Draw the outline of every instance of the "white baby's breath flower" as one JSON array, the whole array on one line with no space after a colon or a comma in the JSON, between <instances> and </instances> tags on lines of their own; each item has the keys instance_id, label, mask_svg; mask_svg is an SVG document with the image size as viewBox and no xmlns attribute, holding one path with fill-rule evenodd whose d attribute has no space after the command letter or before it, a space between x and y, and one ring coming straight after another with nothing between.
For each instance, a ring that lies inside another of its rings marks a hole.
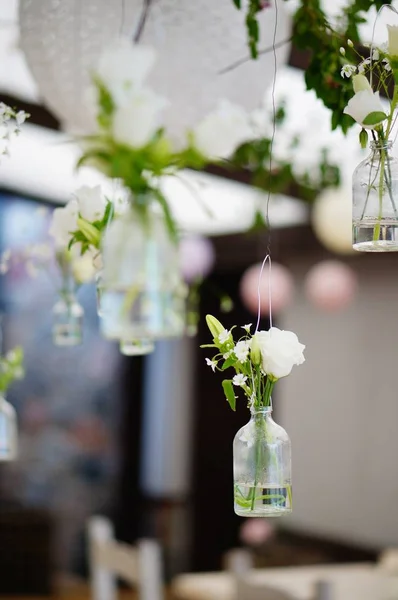
<instances>
[{"instance_id":1,"label":"white baby's breath flower","mask_svg":"<svg viewBox=\"0 0 398 600\"><path fill-rule=\"evenodd\" d=\"M229 340L230 336L230 331L229 331L225 329L218 335L218 340L220 344L224 344Z\"/></svg>"},{"instance_id":2,"label":"white baby's breath flower","mask_svg":"<svg viewBox=\"0 0 398 600\"><path fill-rule=\"evenodd\" d=\"M231 356L233 353L233 351L231 350L223 354L223 358L224 360L228 360Z\"/></svg>"},{"instance_id":3,"label":"white baby's breath flower","mask_svg":"<svg viewBox=\"0 0 398 600\"><path fill-rule=\"evenodd\" d=\"M247 360L250 349L250 341L239 341L236 345L234 349L234 352L236 357L239 361L239 362L243 363Z\"/></svg>"},{"instance_id":4,"label":"white baby's breath flower","mask_svg":"<svg viewBox=\"0 0 398 600\"><path fill-rule=\"evenodd\" d=\"M206 364L212 368L212 369L214 373L217 366L217 361L206 358Z\"/></svg>"},{"instance_id":5,"label":"white baby's breath flower","mask_svg":"<svg viewBox=\"0 0 398 600\"><path fill-rule=\"evenodd\" d=\"M242 329L244 329L247 333L251 333L250 332L252 325L253 324L248 324L243 326L242 325Z\"/></svg>"},{"instance_id":6,"label":"white baby's breath flower","mask_svg":"<svg viewBox=\"0 0 398 600\"><path fill-rule=\"evenodd\" d=\"M356 67L355 65L347 64L343 66L341 70L341 75L344 79L344 77L350 78L356 71Z\"/></svg>"},{"instance_id":7,"label":"white baby's breath flower","mask_svg":"<svg viewBox=\"0 0 398 600\"><path fill-rule=\"evenodd\" d=\"M198 151L204 156L213 159L229 158L239 146L255 137L249 116L243 108L233 104L226 100L221 100L215 110L204 118L193 130L193 142Z\"/></svg>"},{"instance_id":8,"label":"white baby's breath flower","mask_svg":"<svg viewBox=\"0 0 398 600\"><path fill-rule=\"evenodd\" d=\"M247 381L247 376L244 376L246 375L240 373L240 374L235 375L232 380L233 385L240 387L244 386L246 381Z\"/></svg>"},{"instance_id":9,"label":"white baby's breath flower","mask_svg":"<svg viewBox=\"0 0 398 600\"><path fill-rule=\"evenodd\" d=\"M344 47L340 47L340 54L343 56L345 56L346 52Z\"/></svg>"},{"instance_id":10,"label":"white baby's breath flower","mask_svg":"<svg viewBox=\"0 0 398 600\"><path fill-rule=\"evenodd\" d=\"M383 65L385 70L389 72L390 70L391 72L391 66L389 60L386 58L385 57L382 61Z\"/></svg>"},{"instance_id":11,"label":"white baby's breath flower","mask_svg":"<svg viewBox=\"0 0 398 600\"><path fill-rule=\"evenodd\" d=\"M347 41L347 45L352 48L354 47L354 46L353 42L349 39Z\"/></svg>"},{"instance_id":12,"label":"white baby's breath flower","mask_svg":"<svg viewBox=\"0 0 398 600\"><path fill-rule=\"evenodd\" d=\"M374 61L378 61L380 57L379 50L377 49L373 49L372 56L372 60Z\"/></svg>"}]
</instances>

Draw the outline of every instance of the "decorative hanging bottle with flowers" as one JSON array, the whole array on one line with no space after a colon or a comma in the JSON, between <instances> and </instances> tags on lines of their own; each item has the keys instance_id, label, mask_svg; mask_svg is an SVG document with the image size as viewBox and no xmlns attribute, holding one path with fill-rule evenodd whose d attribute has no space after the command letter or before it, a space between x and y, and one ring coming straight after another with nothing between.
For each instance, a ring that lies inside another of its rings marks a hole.
<instances>
[{"instance_id":1,"label":"decorative hanging bottle with flowers","mask_svg":"<svg viewBox=\"0 0 398 600\"><path fill-rule=\"evenodd\" d=\"M305 348L294 333L273 327L268 331L257 331L251 335L251 325L244 325L245 335L235 344L232 329L227 331L215 317L209 315L205 318L213 338L213 343L203 347L218 349L217 354L211 359L206 359L207 364L215 371L226 371L233 368L235 375L230 379L224 379L222 385L227 400L234 411L236 407L236 398L235 391L240 388L246 397L251 415L250 421L237 432L233 444L234 488L234 505L235 513L244 517L277 517L290 513L292 509L291 446L289 437L285 430L273 421L272 414L272 391L276 382L282 377L289 375L294 365L301 365L304 361L303 351Z\"/></svg>"},{"instance_id":2,"label":"decorative hanging bottle with flowers","mask_svg":"<svg viewBox=\"0 0 398 600\"><path fill-rule=\"evenodd\" d=\"M353 87L355 94L343 111L361 125L360 142L362 147L366 149L370 137L370 155L358 165L353 174L353 249L365 252L385 252L398 251L398 161L392 154L393 143L396 137L393 132L397 116L398 94L398 26L388 26L389 41L385 47L377 48L371 46L369 58L361 57L360 65L346 64L342 70L342 75L348 77L352 75ZM383 102L380 96L381 92L387 99ZM345 48L340 50L345 56ZM349 48L354 47L349 41Z\"/></svg>"},{"instance_id":3,"label":"decorative hanging bottle with flowers","mask_svg":"<svg viewBox=\"0 0 398 600\"><path fill-rule=\"evenodd\" d=\"M14 380L22 379L24 377L23 360L23 352L22 348L18 347L8 352L5 356L0 356L0 462L11 461L17 457L18 445L17 422L15 409L6 399L6 392Z\"/></svg>"}]
</instances>

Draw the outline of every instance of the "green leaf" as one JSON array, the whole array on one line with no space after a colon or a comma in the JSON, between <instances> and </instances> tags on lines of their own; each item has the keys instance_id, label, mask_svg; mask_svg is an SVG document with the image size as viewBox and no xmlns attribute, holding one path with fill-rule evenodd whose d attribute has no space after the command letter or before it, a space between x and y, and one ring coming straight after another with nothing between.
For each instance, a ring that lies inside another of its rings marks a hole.
<instances>
[{"instance_id":1,"label":"green leaf","mask_svg":"<svg viewBox=\"0 0 398 600\"><path fill-rule=\"evenodd\" d=\"M224 362L221 368L222 372L223 371L233 366L237 361L236 357L235 356L231 356Z\"/></svg>"},{"instance_id":2,"label":"green leaf","mask_svg":"<svg viewBox=\"0 0 398 600\"><path fill-rule=\"evenodd\" d=\"M241 9L241 0L233 0L233 2L236 8Z\"/></svg>"},{"instance_id":3,"label":"green leaf","mask_svg":"<svg viewBox=\"0 0 398 600\"><path fill-rule=\"evenodd\" d=\"M169 232L170 237L173 242L177 243L178 239L177 229L176 224L169 208L167 201L163 195L159 190L153 190L154 196L162 207L164 215L167 228Z\"/></svg>"},{"instance_id":4,"label":"green leaf","mask_svg":"<svg viewBox=\"0 0 398 600\"><path fill-rule=\"evenodd\" d=\"M222 384L225 395L226 398L232 410L235 411L236 409L236 398L235 396L233 384L231 380L223 380Z\"/></svg>"},{"instance_id":5,"label":"green leaf","mask_svg":"<svg viewBox=\"0 0 398 600\"><path fill-rule=\"evenodd\" d=\"M386 114L381 111L376 111L369 113L365 119L364 118L363 124L371 126L376 125L388 118Z\"/></svg>"}]
</instances>

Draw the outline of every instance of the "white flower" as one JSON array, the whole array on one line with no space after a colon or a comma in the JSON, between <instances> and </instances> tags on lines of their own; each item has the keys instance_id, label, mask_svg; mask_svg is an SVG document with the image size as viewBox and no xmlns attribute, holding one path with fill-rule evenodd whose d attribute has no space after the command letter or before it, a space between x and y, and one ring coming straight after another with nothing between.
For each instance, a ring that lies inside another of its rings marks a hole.
<instances>
[{"instance_id":1,"label":"white flower","mask_svg":"<svg viewBox=\"0 0 398 600\"><path fill-rule=\"evenodd\" d=\"M233 353L233 351L231 350L223 354L223 358L224 360L228 360Z\"/></svg>"},{"instance_id":2,"label":"white flower","mask_svg":"<svg viewBox=\"0 0 398 600\"><path fill-rule=\"evenodd\" d=\"M242 325L242 329L243 329L248 333L250 333L250 330L252 326L252 324L248 324L243 326Z\"/></svg>"},{"instance_id":3,"label":"white flower","mask_svg":"<svg viewBox=\"0 0 398 600\"><path fill-rule=\"evenodd\" d=\"M233 104L226 100L222 100L215 111L206 116L193 130L193 137L194 145L203 156L214 159L226 158L230 157L239 146L255 137L250 122L249 116L244 109L239 106Z\"/></svg>"},{"instance_id":4,"label":"white flower","mask_svg":"<svg viewBox=\"0 0 398 600\"><path fill-rule=\"evenodd\" d=\"M358 73L362 73L364 72L366 67L370 65L371 61L370 57L362 61L358 66Z\"/></svg>"},{"instance_id":5,"label":"white flower","mask_svg":"<svg viewBox=\"0 0 398 600\"><path fill-rule=\"evenodd\" d=\"M247 360L250 349L250 341L239 341L236 345L234 349L234 352L236 357L239 361L239 362L243 363Z\"/></svg>"},{"instance_id":6,"label":"white flower","mask_svg":"<svg viewBox=\"0 0 398 600\"><path fill-rule=\"evenodd\" d=\"M164 98L147 89L143 89L133 93L130 97L129 102L115 111L113 122L113 135L116 141L134 148L139 148L149 143L156 132L162 126L161 113L168 102Z\"/></svg>"},{"instance_id":7,"label":"white flower","mask_svg":"<svg viewBox=\"0 0 398 600\"><path fill-rule=\"evenodd\" d=\"M206 364L212 368L212 369L214 373L217 366L217 361L213 360L211 360L208 358L206 358Z\"/></svg>"},{"instance_id":8,"label":"white flower","mask_svg":"<svg viewBox=\"0 0 398 600\"><path fill-rule=\"evenodd\" d=\"M301 365L305 360L303 353L305 346L299 342L297 336L293 332L281 330L273 326L269 331L260 331L255 335L260 348L262 360L262 368L265 374L271 375L276 379L289 375L294 365Z\"/></svg>"},{"instance_id":9,"label":"white flower","mask_svg":"<svg viewBox=\"0 0 398 600\"><path fill-rule=\"evenodd\" d=\"M398 26L387 25L388 31L388 53L392 56L398 56Z\"/></svg>"},{"instance_id":10,"label":"white flower","mask_svg":"<svg viewBox=\"0 0 398 600\"><path fill-rule=\"evenodd\" d=\"M354 92L356 93L360 91L367 90L373 91L368 80L366 76L360 74L354 76L352 81L353 83Z\"/></svg>"},{"instance_id":11,"label":"white flower","mask_svg":"<svg viewBox=\"0 0 398 600\"><path fill-rule=\"evenodd\" d=\"M100 185L93 187L87 186L83 186L76 190L74 194L77 201L80 215L89 222L93 222L102 219L104 215L106 203L105 202Z\"/></svg>"},{"instance_id":12,"label":"white flower","mask_svg":"<svg viewBox=\"0 0 398 600\"><path fill-rule=\"evenodd\" d=\"M372 56L372 60L374 61L378 61L380 57L379 50L377 49L373 49Z\"/></svg>"},{"instance_id":13,"label":"white flower","mask_svg":"<svg viewBox=\"0 0 398 600\"><path fill-rule=\"evenodd\" d=\"M363 127L365 128L372 129L383 121L386 117L382 103L379 96L379 92L374 92L368 89L357 92L350 100L344 110L344 113L349 115ZM372 125L365 125L364 122L366 117L373 113L378 113L379 117L376 123L372 123Z\"/></svg>"},{"instance_id":14,"label":"white flower","mask_svg":"<svg viewBox=\"0 0 398 600\"><path fill-rule=\"evenodd\" d=\"M385 57L382 61L383 65L384 65L384 69L389 72L390 70L391 72L391 66L389 60L386 58Z\"/></svg>"},{"instance_id":15,"label":"white flower","mask_svg":"<svg viewBox=\"0 0 398 600\"><path fill-rule=\"evenodd\" d=\"M356 71L356 66L349 64L347 64L343 66L341 70L341 75L344 79L344 77L350 78Z\"/></svg>"},{"instance_id":16,"label":"white flower","mask_svg":"<svg viewBox=\"0 0 398 600\"><path fill-rule=\"evenodd\" d=\"M15 115L15 119L18 127L19 127L24 123L27 118L27 113L21 110Z\"/></svg>"},{"instance_id":17,"label":"white flower","mask_svg":"<svg viewBox=\"0 0 398 600\"><path fill-rule=\"evenodd\" d=\"M243 374L238 374L234 376L232 380L233 385L241 387L244 386L245 383L248 377Z\"/></svg>"},{"instance_id":18,"label":"white flower","mask_svg":"<svg viewBox=\"0 0 398 600\"><path fill-rule=\"evenodd\" d=\"M156 53L153 48L134 44L127 38L118 40L106 48L99 60L95 73L111 94L113 99L118 106L123 105L129 98L132 91L141 88L144 83L156 60Z\"/></svg>"},{"instance_id":19,"label":"white flower","mask_svg":"<svg viewBox=\"0 0 398 600\"><path fill-rule=\"evenodd\" d=\"M89 282L93 280L97 271L94 260L96 255L98 254L98 250L94 249L89 249L82 255L80 255L80 248L75 245L72 248L72 261L71 265L73 276L76 282L80 284Z\"/></svg>"},{"instance_id":20,"label":"white flower","mask_svg":"<svg viewBox=\"0 0 398 600\"><path fill-rule=\"evenodd\" d=\"M224 329L218 336L218 340L220 344L224 344L228 341L230 337L230 333L228 330Z\"/></svg>"},{"instance_id":21,"label":"white flower","mask_svg":"<svg viewBox=\"0 0 398 600\"><path fill-rule=\"evenodd\" d=\"M340 47L340 54L343 56L345 56L346 52L344 48L345 47Z\"/></svg>"},{"instance_id":22,"label":"white flower","mask_svg":"<svg viewBox=\"0 0 398 600\"><path fill-rule=\"evenodd\" d=\"M54 238L57 248L63 248L67 247L70 241L72 232L77 231L78 208L78 204L76 200L72 200L64 207L55 209L52 216L52 221L49 230L50 235Z\"/></svg>"}]
</instances>

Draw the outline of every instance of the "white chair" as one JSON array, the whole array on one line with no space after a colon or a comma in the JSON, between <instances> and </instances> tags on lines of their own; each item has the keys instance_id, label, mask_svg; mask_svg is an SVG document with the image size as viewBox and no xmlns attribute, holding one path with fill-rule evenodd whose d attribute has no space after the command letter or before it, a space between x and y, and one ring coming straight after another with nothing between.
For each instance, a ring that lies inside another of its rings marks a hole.
<instances>
[{"instance_id":1,"label":"white chair","mask_svg":"<svg viewBox=\"0 0 398 600\"><path fill-rule=\"evenodd\" d=\"M156 541L147 539L140 540L135 547L115 540L113 527L109 520L103 517L91 517L88 522L87 530L90 574L92 600L117 600L117 577L137 588L139 600L163 600L163 582L161 562L161 554L159 545Z\"/></svg>"},{"instance_id":2,"label":"white chair","mask_svg":"<svg viewBox=\"0 0 398 600\"><path fill-rule=\"evenodd\" d=\"M289 594L280 590L257 583L257 584L251 582L246 578L236 577L236 592L235 599L238 600L297 600Z\"/></svg>"}]
</instances>

